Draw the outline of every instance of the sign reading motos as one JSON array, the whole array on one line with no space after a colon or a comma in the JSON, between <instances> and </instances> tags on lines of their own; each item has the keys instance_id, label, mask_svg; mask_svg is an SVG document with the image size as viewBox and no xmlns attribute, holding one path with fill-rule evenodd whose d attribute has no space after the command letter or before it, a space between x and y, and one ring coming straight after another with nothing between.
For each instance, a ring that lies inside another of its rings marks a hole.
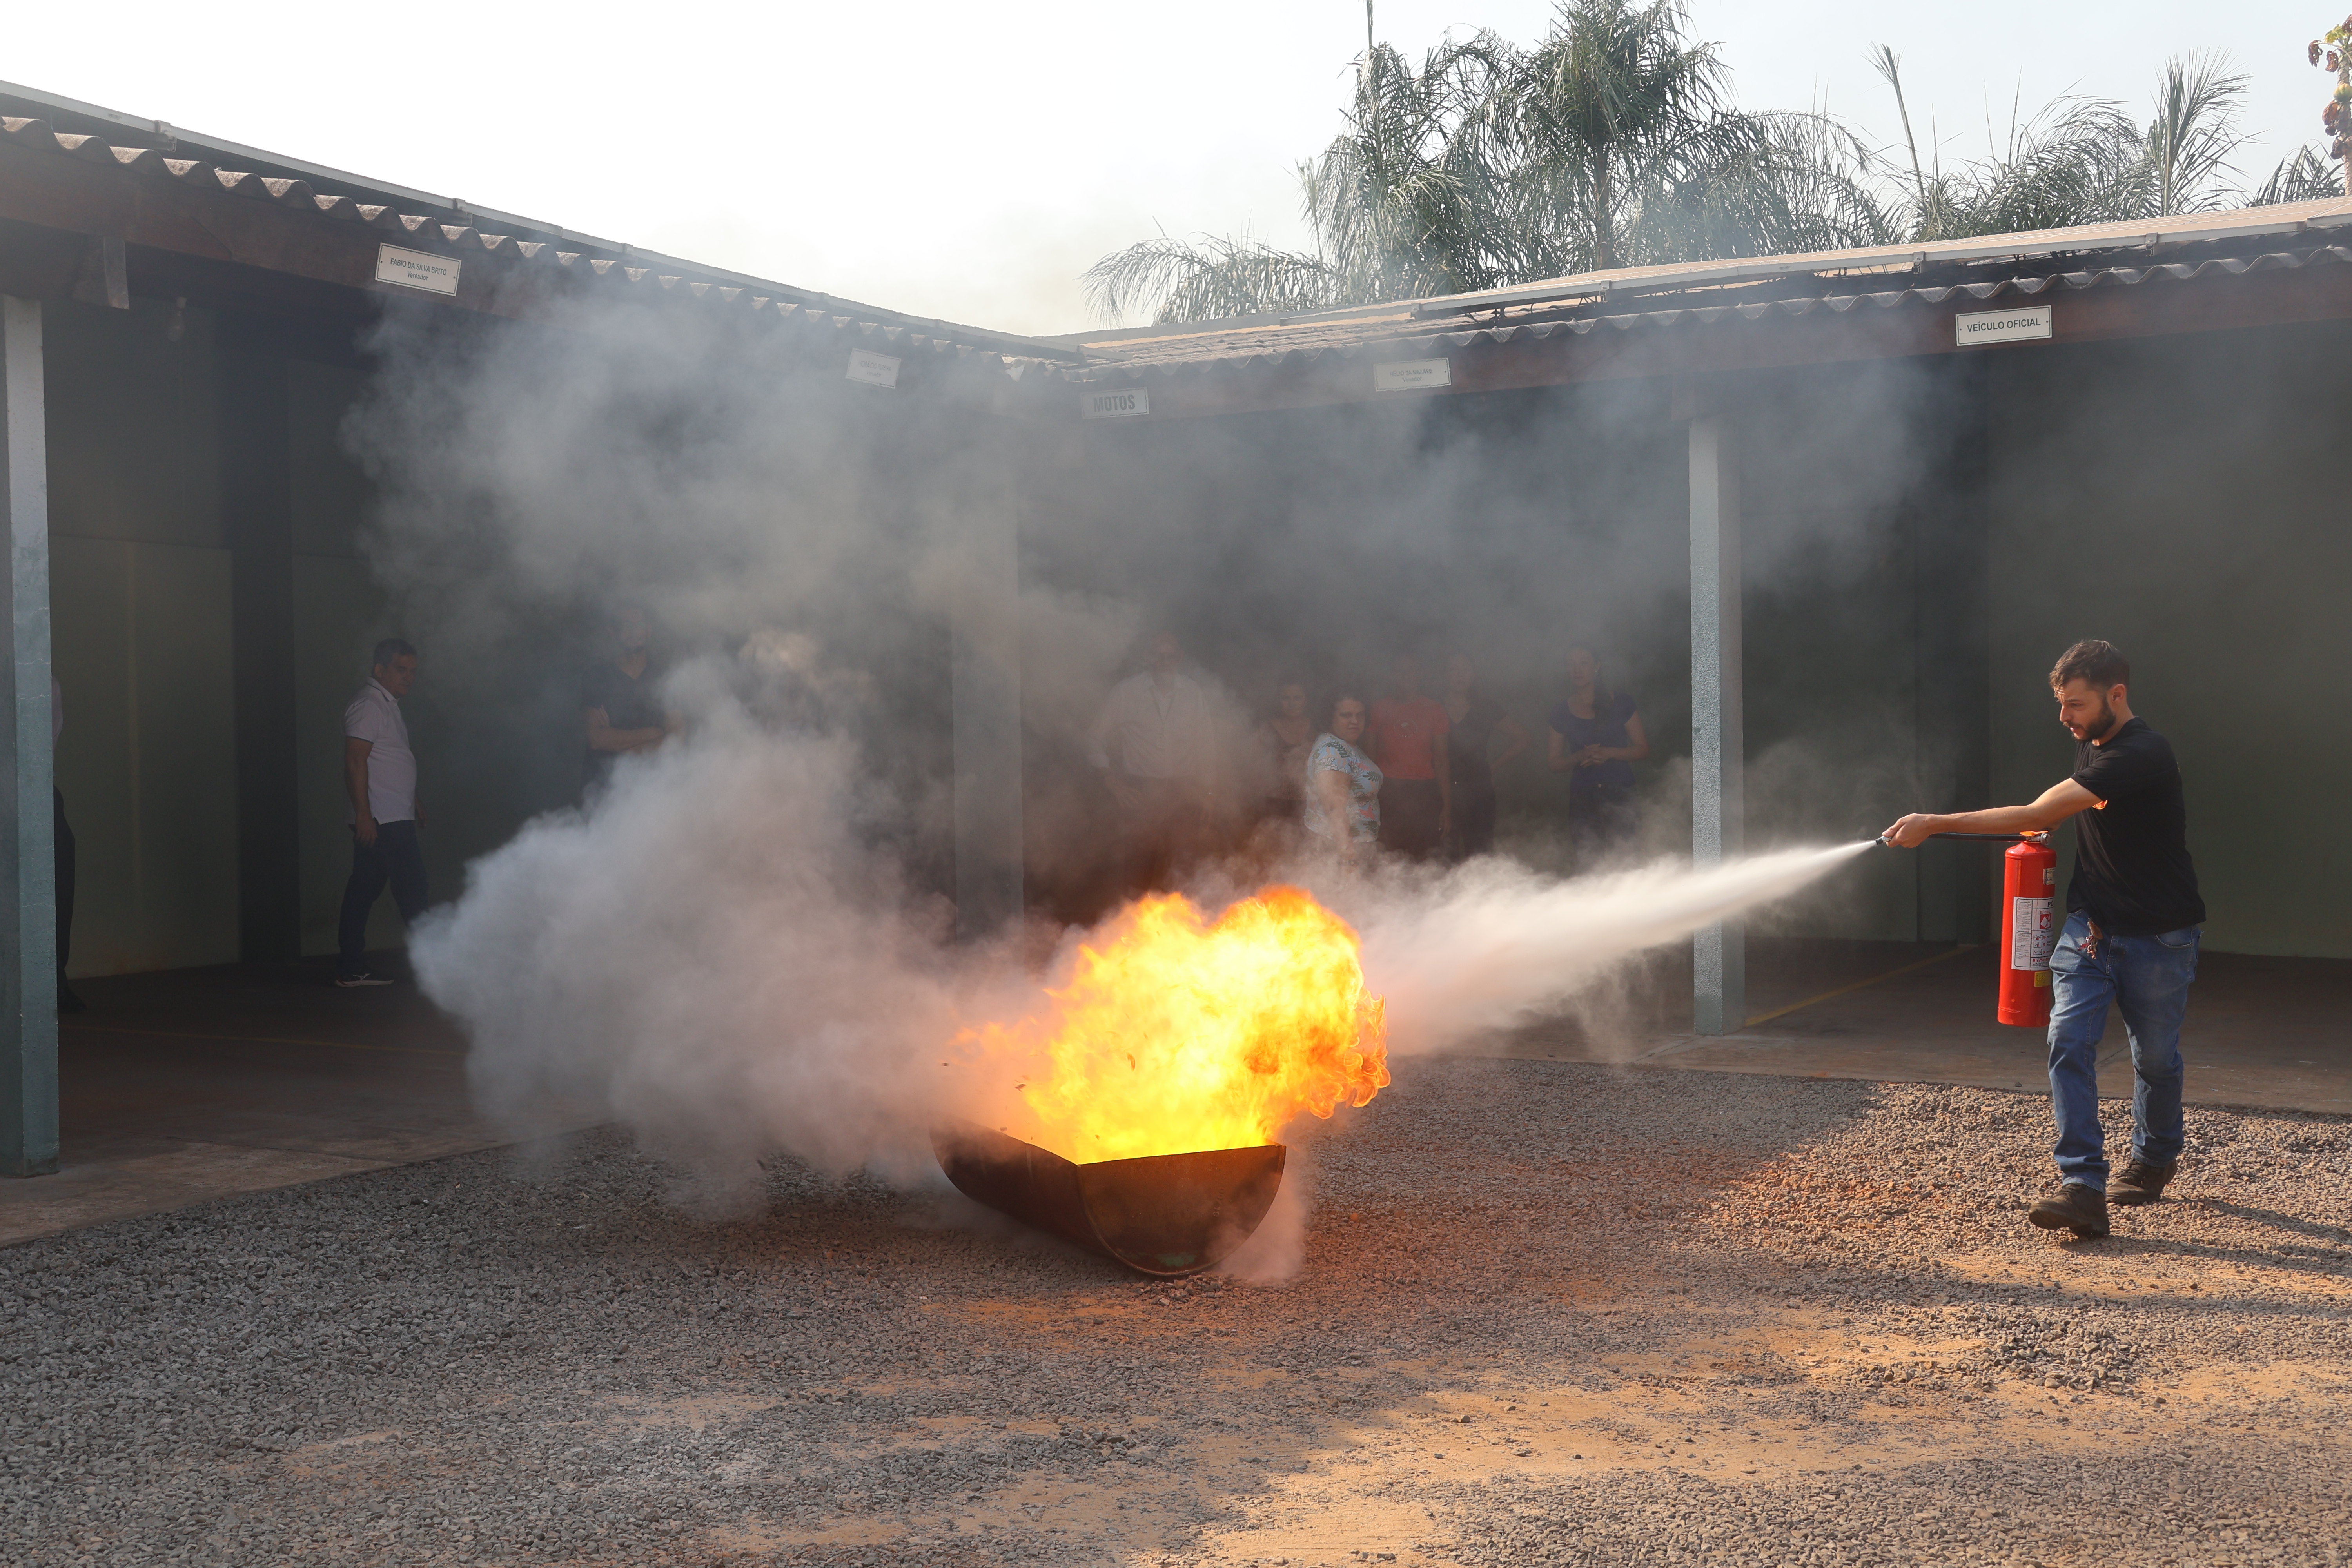
<instances>
[{"instance_id":1,"label":"sign reading motos","mask_svg":"<svg viewBox=\"0 0 2352 1568\"><path fill-rule=\"evenodd\" d=\"M454 295L457 290L461 262L457 258L437 256L381 244L374 276L377 282L395 284L446 295Z\"/></svg>"},{"instance_id":2,"label":"sign reading motos","mask_svg":"<svg viewBox=\"0 0 2352 1568\"><path fill-rule=\"evenodd\" d=\"M1995 311L1961 313L1955 316L1956 343L1960 347L2005 342L2050 339L2053 335L2053 306L2043 304Z\"/></svg>"},{"instance_id":3,"label":"sign reading motos","mask_svg":"<svg viewBox=\"0 0 2352 1568\"><path fill-rule=\"evenodd\" d=\"M1081 411L1084 417L1089 419L1148 416L1150 413L1149 390L1140 386L1104 390L1086 390L1081 393Z\"/></svg>"}]
</instances>

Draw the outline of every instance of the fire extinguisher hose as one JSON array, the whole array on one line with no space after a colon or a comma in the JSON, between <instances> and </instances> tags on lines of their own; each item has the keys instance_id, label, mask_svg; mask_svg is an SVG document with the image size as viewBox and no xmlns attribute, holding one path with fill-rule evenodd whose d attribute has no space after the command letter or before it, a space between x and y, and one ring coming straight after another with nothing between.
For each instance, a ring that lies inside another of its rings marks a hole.
<instances>
[{"instance_id":1,"label":"fire extinguisher hose","mask_svg":"<svg viewBox=\"0 0 2352 1568\"><path fill-rule=\"evenodd\" d=\"M1930 835L1930 837L1968 841L2013 843L2043 841L2049 836L2042 832L2018 834L1990 834L1947 832ZM1891 847L1891 841L1882 835L1875 841L1882 847Z\"/></svg>"}]
</instances>

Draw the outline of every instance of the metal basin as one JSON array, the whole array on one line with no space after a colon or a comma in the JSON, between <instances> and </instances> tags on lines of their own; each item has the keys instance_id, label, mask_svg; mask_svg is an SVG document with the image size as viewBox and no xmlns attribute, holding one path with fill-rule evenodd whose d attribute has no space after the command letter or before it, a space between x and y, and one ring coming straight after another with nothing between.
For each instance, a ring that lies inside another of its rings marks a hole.
<instances>
[{"instance_id":1,"label":"metal basin","mask_svg":"<svg viewBox=\"0 0 2352 1568\"><path fill-rule=\"evenodd\" d=\"M944 1173L965 1195L1041 1230L1150 1275L1173 1278L1211 1268L1239 1248L1263 1220L1279 1189L1287 1152L1282 1144L1076 1163L1049 1151L973 1123L957 1121L934 1129L933 1145Z\"/></svg>"}]
</instances>

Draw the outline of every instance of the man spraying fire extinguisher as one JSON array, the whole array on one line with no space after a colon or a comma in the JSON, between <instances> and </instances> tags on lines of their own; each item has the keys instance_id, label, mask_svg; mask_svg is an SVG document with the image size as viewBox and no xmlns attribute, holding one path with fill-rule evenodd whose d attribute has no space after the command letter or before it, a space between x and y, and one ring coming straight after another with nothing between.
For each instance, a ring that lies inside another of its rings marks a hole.
<instances>
[{"instance_id":1,"label":"man spraying fire extinguisher","mask_svg":"<svg viewBox=\"0 0 2352 1568\"><path fill-rule=\"evenodd\" d=\"M2204 909L2186 841L2184 797L2179 770L2168 742L2130 710L2128 663L2108 642L2087 639L2067 649L2049 675L2061 722L2077 741L2076 771L2029 805L1954 814L1904 816L1886 831L1885 841L1906 848L1948 832L2034 833L2076 818L2076 863L2066 898L2067 917L2049 960L2053 992L2048 1037L2060 1188L2029 1210L2032 1224L2090 1237L2109 1233L2108 1205L2154 1204L2174 1175L2184 1140L2179 1032L2196 968ZM2111 1182L2097 1104L2095 1056L2111 1005L2120 1008L2128 1033L2137 1079L2132 1155Z\"/></svg>"}]
</instances>

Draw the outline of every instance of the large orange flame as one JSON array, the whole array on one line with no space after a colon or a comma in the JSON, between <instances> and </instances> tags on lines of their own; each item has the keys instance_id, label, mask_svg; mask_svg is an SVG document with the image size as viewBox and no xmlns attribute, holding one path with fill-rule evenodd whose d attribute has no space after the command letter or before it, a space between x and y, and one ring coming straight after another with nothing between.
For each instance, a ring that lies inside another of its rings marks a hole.
<instances>
[{"instance_id":1,"label":"large orange flame","mask_svg":"<svg viewBox=\"0 0 2352 1568\"><path fill-rule=\"evenodd\" d=\"M1230 907L1213 924L1182 895L1150 896L1130 905L1080 950L1066 985L1047 993L1050 1007L1018 1024L968 1030L958 1042L996 1060L1026 1059L1014 1133L1077 1163L1270 1144L1302 1110L1327 1119L1340 1101L1360 1108L1388 1083L1381 1002L1365 994L1356 932L1299 889L1271 887Z\"/></svg>"}]
</instances>

